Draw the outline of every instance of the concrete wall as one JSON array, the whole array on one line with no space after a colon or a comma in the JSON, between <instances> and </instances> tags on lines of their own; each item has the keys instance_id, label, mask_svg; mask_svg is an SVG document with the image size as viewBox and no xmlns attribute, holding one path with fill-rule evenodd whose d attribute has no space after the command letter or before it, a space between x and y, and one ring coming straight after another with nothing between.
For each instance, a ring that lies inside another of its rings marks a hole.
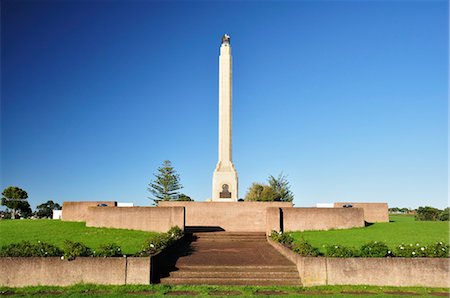
<instances>
[{"instance_id":1,"label":"concrete wall","mask_svg":"<svg viewBox=\"0 0 450 298\"><path fill-rule=\"evenodd\" d=\"M265 232L266 232L266 212L267 208L272 207L284 208L292 207L292 203L284 202L160 202L158 208L172 206L185 206L186 226L196 226L219 227L227 231Z\"/></svg>"},{"instance_id":2,"label":"concrete wall","mask_svg":"<svg viewBox=\"0 0 450 298\"><path fill-rule=\"evenodd\" d=\"M48 258L38 257L16 258L0 257L0 286L17 287L43 285L65 286L80 283L88 283L113 285L136 284L150 284L150 273L151 263L150 258L103 258L89 257L77 258L72 261L62 260L58 257L50 257Z\"/></svg>"},{"instance_id":3,"label":"concrete wall","mask_svg":"<svg viewBox=\"0 0 450 298\"><path fill-rule=\"evenodd\" d=\"M277 230L274 228L280 225L283 231L294 231L317 230L340 229L359 227L364 227L364 214L362 208L271 208L267 212L267 233L271 230Z\"/></svg>"},{"instance_id":4,"label":"concrete wall","mask_svg":"<svg viewBox=\"0 0 450 298\"><path fill-rule=\"evenodd\" d=\"M437 287L450 287L450 259L446 258L336 258L314 257L302 257L292 251L284 246L269 239L269 243L282 254L296 264L303 286L330 285L364 285L387 286L404 286Z\"/></svg>"},{"instance_id":5,"label":"concrete wall","mask_svg":"<svg viewBox=\"0 0 450 298\"><path fill-rule=\"evenodd\" d=\"M381 222L389 222L388 205L387 203L365 203L345 202L338 202L333 204L335 208L341 207L346 204L350 204L353 205L353 208L360 208L364 209L364 217L365 221L370 223Z\"/></svg>"},{"instance_id":6,"label":"concrete wall","mask_svg":"<svg viewBox=\"0 0 450 298\"><path fill-rule=\"evenodd\" d=\"M185 215L183 207L129 207L125 208L121 207L88 207L88 214L86 222L86 226L91 227L98 227L117 228L138 230L147 231L164 232L168 231L172 226L177 226L184 230Z\"/></svg>"},{"instance_id":7,"label":"concrete wall","mask_svg":"<svg viewBox=\"0 0 450 298\"><path fill-rule=\"evenodd\" d=\"M88 214L88 208L93 206L97 206L100 204L106 204L109 206L116 206L116 201L84 201L80 202L63 202L62 213L62 221L86 221Z\"/></svg>"}]
</instances>

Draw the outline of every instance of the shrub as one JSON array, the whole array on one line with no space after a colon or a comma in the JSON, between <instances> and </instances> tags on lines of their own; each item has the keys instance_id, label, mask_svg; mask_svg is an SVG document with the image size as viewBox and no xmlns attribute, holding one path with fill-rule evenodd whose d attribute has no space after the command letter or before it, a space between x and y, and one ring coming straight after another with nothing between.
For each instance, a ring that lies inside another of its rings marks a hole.
<instances>
[{"instance_id":1,"label":"shrub","mask_svg":"<svg viewBox=\"0 0 450 298\"><path fill-rule=\"evenodd\" d=\"M63 252L64 252L63 256L69 260L72 260L78 257L94 256L94 252L88 247L81 243L68 240L67 239L64 243L63 248Z\"/></svg>"},{"instance_id":2,"label":"shrub","mask_svg":"<svg viewBox=\"0 0 450 298\"><path fill-rule=\"evenodd\" d=\"M449 218L450 208L446 208L440 213L439 218L439 220L442 221L449 221Z\"/></svg>"},{"instance_id":3,"label":"shrub","mask_svg":"<svg viewBox=\"0 0 450 298\"><path fill-rule=\"evenodd\" d=\"M435 242L437 243L428 246L426 250L426 253L427 257L444 258L450 257L449 251L449 245L443 242Z\"/></svg>"},{"instance_id":4,"label":"shrub","mask_svg":"<svg viewBox=\"0 0 450 298\"><path fill-rule=\"evenodd\" d=\"M292 245L294 239L293 238L290 234L281 232L282 231L276 232L278 231L272 231L269 236L272 240L288 246Z\"/></svg>"},{"instance_id":5,"label":"shrub","mask_svg":"<svg viewBox=\"0 0 450 298\"><path fill-rule=\"evenodd\" d=\"M59 248L51 244L46 243L38 241L37 243L32 243L28 241L22 241L22 242L10 244L2 247L0 250L0 257L42 257L61 256L62 252Z\"/></svg>"},{"instance_id":6,"label":"shrub","mask_svg":"<svg viewBox=\"0 0 450 298\"><path fill-rule=\"evenodd\" d=\"M338 245L330 245L326 246L326 251L325 256L330 257L338 257L342 258L349 257L356 257L358 256L358 252L352 248L347 247Z\"/></svg>"},{"instance_id":7,"label":"shrub","mask_svg":"<svg viewBox=\"0 0 450 298\"><path fill-rule=\"evenodd\" d=\"M360 250L360 256L363 257L383 257L392 256L392 252L391 251L385 243L381 242L374 241L363 245Z\"/></svg>"},{"instance_id":8,"label":"shrub","mask_svg":"<svg viewBox=\"0 0 450 298\"><path fill-rule=\"evenodd\" d=\"M118 244L111 243L109 244L104 244L100 246L96 254L96 256L103 257L117 257L122 256L122 252L120 246L116 245Z\"/></svg>"},{"instance_id":9,"label":"shrub","mask_svg":"<svg viewBox=\"0 0 450 298\"><path fill-rule=\"evenodd\" d=\"M414 244L406 244L408 245L403 244L399 245L394 252L395 256L400 257L408 257L406 258L415 257L426 257L427 255L427 246L421 245L418 243Z\"/></svg>"},{"instance_id":10,"label":"shrub","mask_svg":"<svg viewBox=\"0 0 450 298\"><path fill-rule=\"evenodd\" d=\"M415 217L416 220L421 221L435 221L439 220L439 217L442 211L438 209L428 206L424 206L426 207L420 207L417 209L417 213Z\"/></svg>"},{"instance_id":11,"label":"shrub","mask_svg":"<svg viewBox=\"0 0 450 298\"><path fill-rule=\"evenodd\" d=\"M177 240L183 237L184 233L182 229L177 226L173 226L175 227L170 228L168 232L166 233L168 234L173 238Z\"/></svg>"},{"instance_id":12,"label":"shrub","mask_svg":"<svg viewBox=\"0 0 450 298\"><path fill-rule=\"evenodd\" d=\"M159 252L172 245L176 241L183 237L184 233L179 227L175 226L170 229L167 233L156 234L146 241L143 246L141 251L136 255L140 256L148 256L153 255Z\"/></svg>"},{"instance_id":13,"label":"shrub","mask_svg":"<svg viewBox=\"0 0 450 298\"><path fill-rule=\"evenodd\" d=\"M298 254L302 256L308 256L315 257L320 255L320 253L319 249L314 247L309 243L305 240L303 239L299 242L294 244L293 251Z\"/></svg>"}]
</instances>

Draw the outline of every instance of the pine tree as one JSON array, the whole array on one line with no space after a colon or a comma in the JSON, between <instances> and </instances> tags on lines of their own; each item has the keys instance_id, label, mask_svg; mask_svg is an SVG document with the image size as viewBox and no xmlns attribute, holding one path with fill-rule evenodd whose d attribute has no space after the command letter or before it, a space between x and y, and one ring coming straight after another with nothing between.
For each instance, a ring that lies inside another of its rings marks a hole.
<instances>
[{"instance_id":1,"label":"pine tree","mask_svg":"<svg viewBox=\"0 0 450 298\"><path fill-rule=\"evenodd\" d=\"M159 201L166 201L175 200L178 198L179 194L178 190L182 189L184 187L180 184L180 180L179 176L169 160L165 160L162 165L162 166L158 168L158 173L154 174L155 178L154 180L150 182L148 190L153 196L153 200L157 205Z\"/></svg>"}]
</instances>

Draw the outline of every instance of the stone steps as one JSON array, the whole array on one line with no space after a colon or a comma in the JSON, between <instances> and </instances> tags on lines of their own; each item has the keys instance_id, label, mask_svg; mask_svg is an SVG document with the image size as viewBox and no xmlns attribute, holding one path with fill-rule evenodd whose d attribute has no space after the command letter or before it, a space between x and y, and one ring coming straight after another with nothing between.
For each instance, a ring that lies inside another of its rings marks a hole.
<instances>
[{"instance_id":1,"label":"stone steps","mask_svg":"<svg viewBox=\"0 0 450 298\"><path fill-rule=\"evenodd\" d=\"M167 278L161 278L160 283L166 285L252 285L256 286L263 285L268 286L266 285L274 286L301 285L300 279L272 278L178 278L171 277Z\"/></svg>"},{"instance_id":2,"label":"stone steps","mask_svg":"<svg viewBox=\"0 0 450 298\"><path fill-rule=\"evenodd\" d=\"M281 285L302 285L296 266L277 252L267 241L265 233L247 232L249 233L220 231L218 232L193 232L189 237L190 243L186 253L182 253L173 266L160 277L159 283L169 285Z\"/></svg>"}]
</instances>

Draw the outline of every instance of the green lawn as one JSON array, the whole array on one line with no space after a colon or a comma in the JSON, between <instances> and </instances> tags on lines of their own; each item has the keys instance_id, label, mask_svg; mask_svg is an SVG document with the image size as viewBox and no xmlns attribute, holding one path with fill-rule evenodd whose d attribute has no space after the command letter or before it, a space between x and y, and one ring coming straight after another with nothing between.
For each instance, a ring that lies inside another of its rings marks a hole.
<instances>
[{"instance_id":1,"label":"green lawn","mask_svg":"<svg viewBox=\"0 0 450 298\"><path fill-rule=\"evenodd\" d=\"M296 241L300 240L302 237L324 253L324 245L333 245L337 244L347 246L358 248L365 243L372 241L380 241L385 242L388 246L392 248L403 243L408 244L412 243L429 244L439 241L449 242L449 222L435 221L415 221L414 216L408 215L391 215L389 223L376 223L367 227L342 230L318 231L292 232L292 235Z\"/></svg>"},{"instance_id":2,"label":"green lawn","mask_svg":"<svg viewBox=\"0 0 450 298\"><path fill-rule=\"evenodd\" d=\"M444 288L420 288L361 286L323 286L307 288L290 286L177 286L152 285L144 286L112 286L90 285L76 285L68 287L43 287L11 288L0 287L0 295L4 294L10 297L123 297L133 297L140 296L163 297L173 296L182 297L216 297L221 296L244 297L321 297L359 297L363 296L374 297L405 297L414 295L416 297L425 297L448 296L448 289ZM217 295L217 291L221 291L221 295Z\"/></svg>"},{"instance_id":3,"label":"green lawn","mask_svg":"<svg viewBox=\"0 0 450 298\"><path fill-rule=\"evenodd\" d=\"M139 251L147 238L156 233L121 229L97 228L86 227L84 222L68 222L57 220L39 219L41 220L0 220L0 247L7 244L16 243L25 240L47 242L61 247L65 240L69 240L81 242L91 248L96 249L102 244L111 243L115 243L121 247L124 254L133 254Z\"/></svg>"}]
</instances>

